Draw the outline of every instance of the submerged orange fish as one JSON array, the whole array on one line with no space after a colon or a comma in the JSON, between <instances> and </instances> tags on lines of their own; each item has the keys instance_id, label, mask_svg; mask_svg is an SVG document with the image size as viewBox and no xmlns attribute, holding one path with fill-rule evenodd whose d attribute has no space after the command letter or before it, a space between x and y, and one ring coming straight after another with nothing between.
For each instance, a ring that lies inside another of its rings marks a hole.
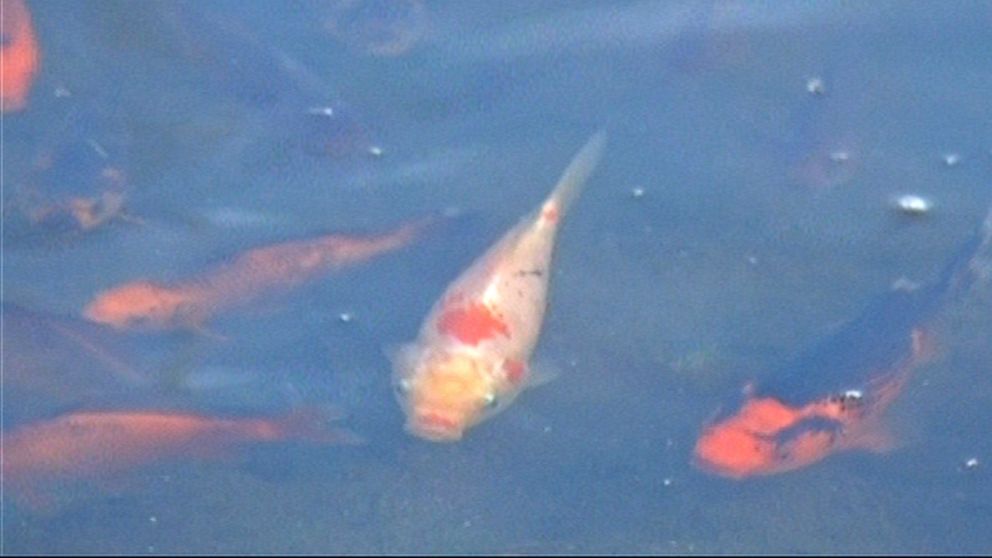
<instances>
[{"instance_id":1,"label":"submerged orange fish","mask_svg":"<svg viewBox=\"0 0 992 558\"><path fill-rule=\"evenodd\" d=\"M51 494L45 492L66 483L86 479L104 479L169 458L206 458L227 456L245 444L296 440L317 443L353 443L356 437L348 431L328 427L318 412L298 411L279 418L223 418L189 413L156 411L92 411L68 414L45 422L30 424L2 433L4 486L21 503L33 509L44 509Z\"/></svg>"},{"instance_id":2,"label":"submerged orange fish","mask_svg":"<svg viewBox=\"0 0 992 558\"><path fill-rule=\"evenodd\" d=\"M948 298L963 291L978 275L977 262L986 256L992 241L992 214L991 210L981 229L948 264L937 282L919 287L894 289L871 304L862 315L780 372L772 375L773 382L745 392L745 401L734 413L705 427L695 446L695 464L706 471L737 479L758 475L769 475L803 468L837 452L859 448L879 452L890 448L892 444L881 420L883 413L904 387L912 370L928 355L924 328Z\"/></svg>"},{"instance_id":3,"label":"submerged orange fish","mask_svg":"<svg viewBox=\"0 0 992 558\"><path fill-rule=\"evenodd\" d=\"M0 64L3 76L0 92L0 109L3 113L23 110L27 105L29 93L40 64L40 54L29 10L23 0L3 0L0 4L2 44L0 48Z\"/></svg>"},{"instance_id":4,"label":"submerged orange fish","mask_svg":"<svg viewBox=\"0 0 992 558\"><path fill-rule=\"evenodd\" d=\"M211 316L226 309L244 304L274 290L292 287L331 271L362 262L378 255L401 248L413 241L432 220L425 219L404 225L388 233L366 237L331 234L311 239L288 242L252 249L238 256L230 262L178 283L167 284L145 280L130 282L99 294L84 310L84 316L89 320L122 329L140 327L163 329L183 327L198 328Z\"/></svg>"},{"instance_id":5,"label":"submerged orange fish","mask_svg":"<svg viewBox=\"0 0 992 558\"><path fill-rule=\"evenodd\" d=\"M394 380L398 397L407 414L407 430L420 437L435 441L458 441L467 429L508 406L522 389L532 380L528 362L537 342L546 306L551 260L560 220L599 160L605 140L603 133L594 136L576 156L542 206L514 227L452 283L428 315L415 342L404 346L394 358Z\"/></svg>"}]
</instances>

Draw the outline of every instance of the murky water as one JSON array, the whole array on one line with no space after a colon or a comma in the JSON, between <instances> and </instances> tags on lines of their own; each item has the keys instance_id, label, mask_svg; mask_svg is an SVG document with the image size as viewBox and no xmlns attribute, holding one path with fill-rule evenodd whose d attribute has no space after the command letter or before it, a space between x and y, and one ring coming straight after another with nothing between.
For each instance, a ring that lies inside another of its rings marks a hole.
<instances>
[{"instance_id":1,"label":"murky water","mask_svg":"<svg viewBox=\"0 0 992 558\"><path fill-rule=\"evenodd\" d=\"M887 452L841 451L798 471L731 481L692 467L693 448L704 424L731 408L747 382L771 382L770 374L856 317L899 278L928 283L977 229L992 202L992 7L986 2L798 3L762 2L464 2L342 0L293 4L28 2L42 58L25 110L3 114L4 433L80 411L158 411L212 417L279 417L300 409L315 411L362 438L362 444L246 443L211 453L198 444L115 474L61 479L45 507L12 491L6 467L2 548L13 553L354 553L415 552L838 553L842 552L987 553L992 549L992 284L987 278L954 295L925 326L933 346L884 416L895 444ZM599 128L610 135L604 158L563 225L552 275L551 299L535 361L558 378L525 393L505 412L471 430L458 444L433 444L408 435L390 383L389 350L414 338L427 312L451 280L546 194L577 149ZM428 215L454 215L409 245L214 315L199 328L121 332L82 320L84 309L102 290L140 279L179 285L251 248L332 233L364 237ZM922 216L898 211L892 201L903 193L924 196L933 206Z\"/></svg>"}]
</instances>

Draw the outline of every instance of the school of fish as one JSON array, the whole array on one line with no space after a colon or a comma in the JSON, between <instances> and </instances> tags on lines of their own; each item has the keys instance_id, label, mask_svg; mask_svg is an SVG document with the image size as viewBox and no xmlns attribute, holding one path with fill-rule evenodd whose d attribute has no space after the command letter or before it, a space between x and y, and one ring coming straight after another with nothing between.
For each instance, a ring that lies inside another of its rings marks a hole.
<instances>
[{"instance_id":1,"label":"school of fish","mask_svg":"<svg viewBox=\"0 0 992 558\"><path fill-rule=\"evenodd\" d=\"M440 218L415 219L374 235L335 233L253 247L191 276L170 281L133 277L121 284L108 283L71 317L50 315L2 300L6 346L3 352L4 427L0 435L4 489L20 507L38 512L50 511L67 487L104 482L168 462L228 458L248 446L296 441L319 445L360 443L360 436L334 424L331 410L302 404L280 413L247 410L228 414L170 404L156 365L143 361L131 332L160 333L179 329L202 333L213 343L232 343L213 334L206 326L217 316L404 249L423 239ZM925 285L900 285L874 299L857 318L760 382L748 382L739 398L701 428L690 459L702 471L737 480L798 470L848 450L888 451L896 444L884 421L885 413L910 383L911 372L933 353L929 329L941 309L989 273L977 263L992 258L992 207L976 233L954 254L936 280ZM598 167L606 148L606 131L598 131L576 153L542 203L513 226L448 284L422 321L415 339L391 352L391 384L409 434L427 442L450 443L462 441L474 427L510 407L522 391L548 379L533 363L548 308L556 247L563 220ZM3 0L1 110L8 117L27 111L43 57L31 14L24 0ZM68 217L79 231L90 232L123 215L125 171L109 164L100 166L105 187L92 196L72 196L31 206L29 224ZM419 25L409 35L393 30L369 45L377 26L356 30L343 27L352 15L345 3L324 24L341 43L360 45L375 56L396 57L412 49L423 33L424 6L417 0L403 5ZM227 50L266 52L261 42L232 25L215 51L199 55L217 65L219 74L240 75ZM325 155L346 152L340 145L369 149L370 137L364 130L326 134L323 119L314 137L299 141L306 151ZM316 78L286 54L268 51L268 64L294 81L319 91ZM269 79L252 95L257 102L272 103ZM330 118L335 111L310 107L295 114ZM181 36L184 49L200 53L199 37ZM296 90L287 103L310 97ZM42 171L53 166L52 157L45 156ZM86 145L108 158L92 139Z\"/></svg>"}]
</instances>

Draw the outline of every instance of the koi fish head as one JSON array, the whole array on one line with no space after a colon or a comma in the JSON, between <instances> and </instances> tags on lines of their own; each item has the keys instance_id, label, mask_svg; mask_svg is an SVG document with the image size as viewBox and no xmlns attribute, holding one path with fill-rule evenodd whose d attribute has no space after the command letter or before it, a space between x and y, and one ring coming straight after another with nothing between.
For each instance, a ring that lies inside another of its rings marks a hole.
<instances>
[{"instance_id":1,"label":"koi fish head","mask_svg":"<svg viewBox=\"0 0 992 558\"><path fill-rule=\"evenodd\" d=\"M433 441L459 441L467 429L485 419L498 409L499 401L496 384L485 361L466 353L434 353L402 370L399 366L400 373L395 382L396 394L407 415L406 429L416 436Z\"/></svg>"},{"instance_id":2,"label":"koi fish head","mask_svg":"<svg viewBox=\"0 0 992 558\"><path fill-rule=\"evenodd\" d=\"M790 406L773 397L749 398L736 414L707 427L697 442L694 452L695 464L700 468L718 475L739 479L757 475L768 475L799 469L814 463L837 451L859 447L880 451L886 449L888 444L883 435L875 429L877 422L872 420L876 407L863 400L862 392L852 391L843 394L831 396L800 407Z\"/></svg>"},{"instance_id":3,"label":"koi fish head","mask_svg":"<svg viewBox=\"0 0 992 558\"><path fill-rule=\"evenodd\" d=\"M142 326L165 327L172 321L188 301L183 294L167 287L146 281L137 281L103 292L84 309L84 317L91 321L108 325L119 329L123 329Z\"/></svg>"}]
</instances>

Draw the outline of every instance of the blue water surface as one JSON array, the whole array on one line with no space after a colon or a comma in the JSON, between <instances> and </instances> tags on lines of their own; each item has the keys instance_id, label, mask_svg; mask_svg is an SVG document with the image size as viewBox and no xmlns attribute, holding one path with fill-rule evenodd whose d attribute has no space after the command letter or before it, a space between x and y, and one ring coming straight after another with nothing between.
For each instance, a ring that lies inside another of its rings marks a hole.
<instances>
[{"instance_id":1,"label":"blue water surface","mask_svg":"<svg viewBox=\"0 0 992 558\"><path fill-rule=\"evenodd\" d=\"M178 455L106 482L69 483L43 514L4 498L2 547L12 553L934 553L988 554L992 544L992 283L987 278L952 297L929 327L936 347L886 414L896 445L888 453L843 452L797 471L736 481L694 469L691 452L702 427L742 391L853 318L898 279L930 282L985 217L992 199L992 6L987 2L508 1L362 0L283 2L69 2L29 2L43 59L26 111L3 115L3 290L4 312L4 431L79 409L180 409L204 413L255 415L318 407L364 440L360 445L251 444L220 460ZM552 296L534 363L557 374L455 444L430 443L408 435L390 383L389 348L413 339L432 304L462 269L542 200L578 148L600 128L610 137L602 162L562 228L552 276ZM99 333L94 340L148 376L124 379L59 337L16 336L15 326L60 319L74 325L95 293L134 279L181 280L253 246L333 232L372 234L422 216L458 215L411 246L210 320L210 332ZM91 230L35 223L25 215L35 188L55 200L94 188L102 164L127 175L123 213ZM12 384L16 365L47 379L29 398ZM924 216L901 212L895 200L906 193L925 197L933 205ZM82 150L49 173L39 161Z\"/></svg>"}]
</instances>

